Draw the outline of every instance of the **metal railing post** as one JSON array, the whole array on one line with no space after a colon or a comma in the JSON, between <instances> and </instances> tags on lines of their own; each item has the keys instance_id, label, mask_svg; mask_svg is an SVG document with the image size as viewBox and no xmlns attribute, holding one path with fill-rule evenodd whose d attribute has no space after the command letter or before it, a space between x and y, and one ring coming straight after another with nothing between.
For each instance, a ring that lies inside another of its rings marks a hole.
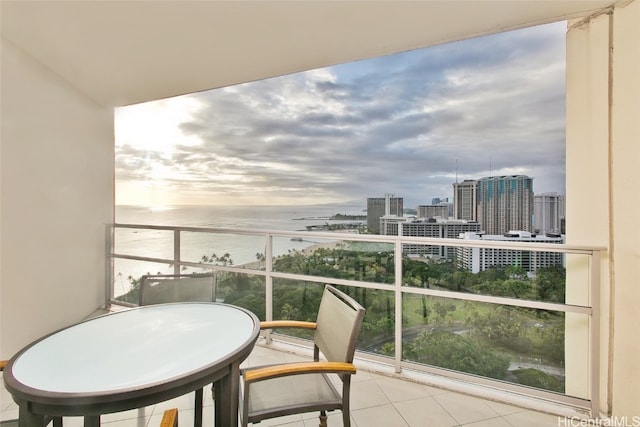
<instances>
[{"instance_id":1,"label":"metal railing post","mask_svg":"<svg viewBox=\"0 0 640 427\"><path fill-rule=\"evenodd\" d=\"M600 414L600 362L600 344L601 338L600 305L601 301L600 288L600 279L601 257L599 251L593 251L591 258L590 275L591 275L590 304L592 308L591 319L591 346L590 351L591 355L590 374L590 394L592 417L597 419Z\"/></svg>"},{"instance_id":2,"label":"metal railing post","mask_svg":"<svg viewBox=\"0 0 640 427\"><path fill-rule=\"evenodd\" d=\"M181 247L180 238L181 237L180 230L176 229L174 232L174 245L173 249L174 267L174 274L176 275L180 274L180 269L181 265L180 264L181 257L180 248Z\"/></svg>"},{"instance_id":3,"label":"metal railing post","mask_svg":"<svg viewBox=\"0 0 640 427\"><path fill-rule=\"evenodd\" d=\"M114 226L108 223L105 228L105 251L108 255L105 261L105 309L109 309L115 293L114 286L113 271L114 273L114 260L112 256L114 245Z\"/></svg>"},{"instance_id":4,"label":"metal railing post","mask_svg":"<svg viewBox=\"0 0 640 427\"><path fill-rule=\"evenodd\" d=\"M399 240L395 242L394 249L395 281L395 288L394 292L395 300L395 316L394 323L395 327L394 336L395 348L394 363L395 373L401 373L402 351L402 281L402 244Z\"/></svg>"},{"instance_id":5,"label":"metal railing post","mask_svg":"<svg viewBox=\"0 0 640 427\"><path fill-rule=\"evenodd\" d=\"M273 279L272 275L273 261L273 237L270 233L266 235L265 256L265 270L266 274L265 279L265 319L269 321L273 320ZM272 330L266 330L266 338L267 344L270 344L272 340Z\"/></svg>"}]
</instances>

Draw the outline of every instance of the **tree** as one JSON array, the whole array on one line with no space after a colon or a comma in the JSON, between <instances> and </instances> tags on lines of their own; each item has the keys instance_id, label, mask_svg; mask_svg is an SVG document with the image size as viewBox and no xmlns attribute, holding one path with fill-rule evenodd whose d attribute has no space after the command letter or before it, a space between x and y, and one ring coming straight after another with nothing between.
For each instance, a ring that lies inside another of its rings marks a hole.
<instances>
[{"instance_id":1,"label":"tree","mask_svg":"<svg viewBox=\"0 0 640 427\"><path fill-rule=\"evenodd\" d=\"M223 266L229 266L233 265L233 261L230 254L226 253L220 257L214 253L209 256L203 255L200 262L213 264Z\"/></svg>"},{"instance_id":2,"label":"tree","mask_svg":"<svg viewBox=\"0 0 640 427\"><path fill-rule=\"evenodd\" d=\"M466 337L449 332L436 330L431 332L424 332L417 338L406 344L403 348L404 357L417 362L468 373L502 380L506 375L509 364L509 358L498 355L489 349L479 345Z\"/></svg>"},{"instance_id":3,"label":"tree","mask_svg":"<svg viewBox=\"0 0 640 427\"><path fill-rule=\"evenodd\" d=\"M518 383L525 385L542 389L564 393L565 389L563 382L552 376L542 371L531 368L526 368L524 369L520 369L513 372L518 379Z\"/></svg>"},{"instance_id":4,"label":"tree","mask_svg":"<svg viewBox=\"0 0 640 427\"><path fill-rule=\"evenodd\" d=\"M536 331L539 335L541 342L533 349L540 355L542 360L559 365L563 365L565 358L565 349L564 345L565 339L565 331L564 322L558 322L557 324L550 326L536 328Z\"/></svg>"},{"instance_id":5,"label":"tree","mask_svg":"<svg viewBox=\"0 0 640 427\"><path fill-rule=\"evenodd\" d=\"M543 301L565 303L566 271L562 265L538 268L536 274L535 285L538 298Z\"/></svg>"},{"instance_id":6,"label":"tree","mask_svg":"<svg viewBox=\"0 0 640 427\"><path fill-rule=\"evenodd\" d=\"M517 298L522 298L533 297L531 284L523 280L514 278L510 278L502 282L502 285L500 289L500 294L506 296Z\"/></svg>"},{"instance_id":7,"label":"tree","mask_svg":"<svg viewBox=\"0 0 640 427\"><path fill-rule=\"evenodd\" d=\"M490 340L498 340L504 343L508 344L512 343L523 335L523 321L521 317L513 307L496 305L492 309L482 316L476 312L472 324L474 329L474 333L482 336Z\"/></svg>"},{"instance_id":8,"label":"tree","mask_svg":"<svg viewBox=\"0 0 640 427\"><path fill-rule=\"evenodd\" d=\"M428 315L429 313L427 307L426 301L426 297L423 295L422 297L421 295L422 313L422 317L425 324L429 323L428 322Z\"/></svg>"},{"instance_id":9,"label":"tree","mask_svg":"<svg viewBox=\"0 0 640 427\"><path fill-rule=\"evenodd\" d=\"M439 316L441 321L444 322L448 313L452 312L456 310L455 304L451 303L446 303L438 301L435 301L432 307L433 311Z\"/></svg>"},{"instance_id":10,"label":"tree","mask_svg":"<svg viewBox=\"0 0 640 427\"><path fill-rule=\"evenodd\" d=\"M280 310L280 319L283 320L293 320L297 319L300 310L294 307L290 304L288 303L284 303L286 304L283 304Z\"/></svg>"}]
</instances>

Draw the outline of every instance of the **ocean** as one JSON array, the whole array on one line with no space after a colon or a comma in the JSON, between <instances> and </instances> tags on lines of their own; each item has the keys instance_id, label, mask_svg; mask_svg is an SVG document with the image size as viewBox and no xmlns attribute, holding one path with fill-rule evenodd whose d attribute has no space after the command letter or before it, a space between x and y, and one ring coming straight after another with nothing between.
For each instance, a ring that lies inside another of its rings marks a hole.
<instances>
[{"instance_id":1,"label":"ocean","mask_svg":"<svg viewBox=\"0 0 640 427\"><path fill-rule=\"evenodd\" d=\"M151 208L144 206L117 205L115 213L116 223L131 224L231 228L266 230L305 231L307 226L320 226L326 223L352 223L357 221L344 221L328 220L332 216L337 214L352 215L366 215L365 207L352 204L327 204L325 205L295 206L173 206ZM229 254L234 266L257 261L258 253L265 254L265 238L261 236L252 236L194 233L182 232L181 237L181 257L183 261L198 262L204 256ZM173 233L169 231L118 229L115 234L115 253L158 258L173 258ZM115 295L126 292L129 288L128 277L137 278L144 274L171 274L173 269L169 266L130 260L116 259L114 265ZM314 244L323 243L322 239L305 239L301 241L284 238L274 238L274 255L286 254L289 250L302 250Z\"/></svg>"},{"instance_id":2,"label":"ocean","mask_svg":"<svg viewBox=\"0 0 640 427\"><path fill-rule=\"evenodd\" d=\"M116 222L124 223L183 226L260 229L279 230L304 230L307 225L325 224L327 218L338 213L350 215L366 215L365 206L330 204L322 205L290 206L211 206L207 205L193 206L170 206L151 208L143 206L117 205L115 215Z\"/></svg>"}]
</instances>

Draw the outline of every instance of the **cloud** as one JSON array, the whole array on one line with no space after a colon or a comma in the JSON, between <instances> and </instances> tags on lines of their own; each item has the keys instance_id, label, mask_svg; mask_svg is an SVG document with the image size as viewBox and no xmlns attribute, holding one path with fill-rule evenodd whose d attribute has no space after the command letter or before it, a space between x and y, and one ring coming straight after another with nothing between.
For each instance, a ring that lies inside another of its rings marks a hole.
<instances>
[{"instance_id":1,"label":"cloud","mask_svg":"<svg viewBox=\"0 0 640 427\"><path fill-rule=\"evenodd\" d=\"M389 191L405 199L405 206L429 203L432 197L451 196L453 181L493 175L520 173L533 176L535 193L551 191L564 192L564 72L565 68L564 45L565 23L558 23L290 75L188 95L189 114L175 125L183 137L174 141L171 150L155 151L146 144L138 149L129 138L120 138L128 143L117 144L117 182L153 179L168 184L178 194L204 197L216 195L215 201L250 203L257 196L270 201L295 204L360 200L364 204L367 197L378 197Z\"/></svg>"}]
</instances>

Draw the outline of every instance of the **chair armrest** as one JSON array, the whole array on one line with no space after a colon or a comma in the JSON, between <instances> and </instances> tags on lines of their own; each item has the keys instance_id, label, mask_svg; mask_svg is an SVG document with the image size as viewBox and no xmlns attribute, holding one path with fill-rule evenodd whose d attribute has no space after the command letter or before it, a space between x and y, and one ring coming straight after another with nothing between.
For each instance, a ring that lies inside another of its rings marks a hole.
<instances>
[{"instance_id":1,"label":"chair armrest","mask_svg":"<svg viewBox=\"0 0 640 427\"><path fill-rule=\"evenodd\" d=\"M253 382L278 377L298 374L321 373L356 374L356 368L352 363L340 362L300 362L298 363L292 363L273 365L251 369L245 369L243 372L245 382Z\"/></svg>"},{"instance_id":2,"label":"chair armrest","mask_svg":"<svg viewBox=\"0 0 640 427\"><path fill-rule=\"evenodd\" d=\"M316 329L316 323L314 322L303 321L285 320L275 320L273 321L264 321L260 322L260 329L290 328L315 329Z\"/></svg>"},{"instance_id":3,"label":"chair armrest","mask_svg":"<svg viewBox=\"0 0 640 427\"><path fill-rule=\"evenodd\" d=\"M164 411L164 412L160 425L160 427L177 427L178 425L178 411L176 408L172 408Z\"/></svg>"}]
</instances>

